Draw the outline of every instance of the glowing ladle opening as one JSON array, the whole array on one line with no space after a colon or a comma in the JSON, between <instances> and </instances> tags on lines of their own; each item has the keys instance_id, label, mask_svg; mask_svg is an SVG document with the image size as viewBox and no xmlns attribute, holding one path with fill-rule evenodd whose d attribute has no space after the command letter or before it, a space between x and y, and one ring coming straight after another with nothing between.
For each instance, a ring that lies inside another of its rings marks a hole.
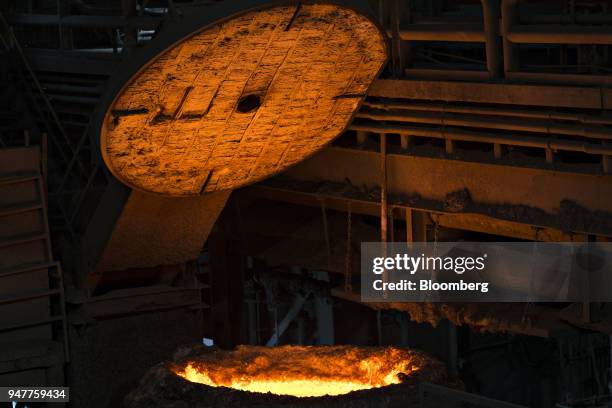
<instances>
[{"instance_id":1,"label":"glowing ladle opening","mask_svg":"<svg viewBox=\"0 0 612 408\"><path fill-rule=\"evenodd\" d=\"M227 387L244 391L301 397L335 396L355 391L381 387L402 382L402 377L408 376L419 369L418 358L412 351L393 347L375 347L365 348L349 346L285 346L272 348L249 346L241 346L232 351L216 351L198 361L190 361L181 367L175 367L175 373L189 381L203 384L214 387Z\"/></svg>"}]
</instances>

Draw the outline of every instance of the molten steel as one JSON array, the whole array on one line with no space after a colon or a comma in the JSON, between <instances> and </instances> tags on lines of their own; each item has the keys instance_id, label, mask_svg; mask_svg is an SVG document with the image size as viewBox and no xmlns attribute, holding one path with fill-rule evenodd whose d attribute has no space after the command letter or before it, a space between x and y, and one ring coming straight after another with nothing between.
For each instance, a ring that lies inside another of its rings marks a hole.
<instances>
[{"instance_id":1,"label":"molten steel","mask_svg":"<svg viewBox=\"0 0 612 408\"><path fill-rule=\"evenodd\" d=\"M250 346L239 346L236 350L213 352L197 361L188 361L181 367L175 367L173 372L189 381L216 387L223 386L245 391L302 397L311 397L346 394L353 391L382 387L401 383L404 378L419 370L423 363L424 356L414 351L392 347L373 347L365 348L349 346L285 346L273 348Z\"/></svg>"}]
</instances>

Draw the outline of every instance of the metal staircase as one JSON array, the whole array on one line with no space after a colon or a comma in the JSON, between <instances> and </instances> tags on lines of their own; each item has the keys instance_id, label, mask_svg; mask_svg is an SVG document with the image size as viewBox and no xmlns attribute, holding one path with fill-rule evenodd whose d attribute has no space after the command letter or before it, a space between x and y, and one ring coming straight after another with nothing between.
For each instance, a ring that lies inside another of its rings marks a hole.
<instances>
[{"instance_id":1,"label":"metal staircase","mask_svg":"<svg viewBox=\"0 0 612 408\"><path fill-rule=\"evenodd\" d=\"M69 359L68 340L62 267L53 258L47 211L47 192L46 175L48 174L46 137L40 130L41 118L32 117L31 102L27 100L28 95L21 87L26 83L15 78L14 61L17 55L8 27L0 14L0 75L4 78L13 78L17 80L4 80L0 85L0 383L4 385L42 385L55 386L64 385L64 366Z\"/></svg>"},{"instance_id":2,"label":"metal staircase","mask_svg":"<svg viewBox=\"0 0 612 408\"><path fill-rule=\"evenodd\" d=\"M46 192L41 169L41 156L39 146L25 146L0 149L0 382L4 385L63 385L63 365L69 358L67 329L62 269L58 263L53 261L47 217Z\"/></svg>"}]
</instances>

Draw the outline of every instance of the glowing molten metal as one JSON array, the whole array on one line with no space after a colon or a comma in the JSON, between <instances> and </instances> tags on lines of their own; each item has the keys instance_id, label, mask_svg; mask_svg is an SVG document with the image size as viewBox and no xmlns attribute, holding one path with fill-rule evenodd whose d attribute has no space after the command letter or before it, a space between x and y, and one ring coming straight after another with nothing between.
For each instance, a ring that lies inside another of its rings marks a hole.
<instances>
[{"instance_id":1,"label":"glowing molten metal","mask_svg":"<svg viewBox=\"0 0 612 408\"><path fill-rule=\"evenodd\" d=\"M313 397L346 394L353 391L376 388L399 383L413 372L418 371L422 364L423 356L413 351L391 347L373 347L365 348L349 346L285 346L273 348L250 346L240 346L234 351L216 351L196 361L189 361L180 367L174 367L174 372L189 381L215 387L223 386L245 391L302 397Z\"/></svg>"}]
</instances>

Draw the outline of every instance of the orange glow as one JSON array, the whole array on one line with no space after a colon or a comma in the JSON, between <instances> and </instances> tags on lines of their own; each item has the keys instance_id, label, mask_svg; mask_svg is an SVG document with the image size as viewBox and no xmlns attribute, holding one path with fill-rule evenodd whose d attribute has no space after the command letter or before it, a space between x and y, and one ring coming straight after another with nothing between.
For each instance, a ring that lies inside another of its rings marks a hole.
<instances>
[{"instance_id":1,"label":"orange glow","mask_svg":"<svg viewBox=\"0 0 612 408\"><path fill-rule=\"evenodd\" d=\"M314 397L328 395L340 395L354 391L381 387L393 384L400 384L402 376L408 376L419 369L422 357L409 350L392 347L314 346L284 346L273 348L250 346L239 346L235 351L216 351L202 357L197 361L188 361L181 367L175 367L173 372L189 381L216 387L223 386L245 391L302 397Z\"/></svg>"}]
</instances>

